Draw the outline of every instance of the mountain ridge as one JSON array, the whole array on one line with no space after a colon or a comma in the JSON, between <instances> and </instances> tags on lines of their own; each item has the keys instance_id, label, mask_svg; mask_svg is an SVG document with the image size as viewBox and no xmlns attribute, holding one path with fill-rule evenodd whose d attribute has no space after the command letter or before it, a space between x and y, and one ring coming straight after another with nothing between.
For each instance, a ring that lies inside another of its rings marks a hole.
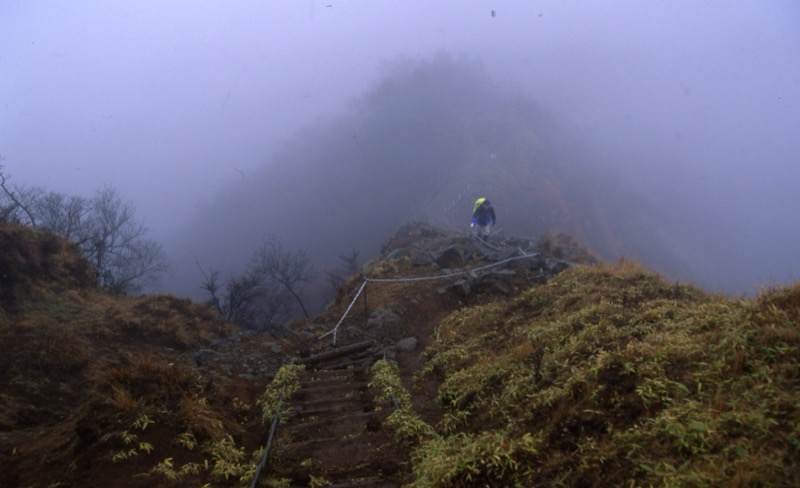
<instances>
[{"instance_id":1,"label":"mountain ridge","mask_svg":"<svg viewBox=\"0 0 800 488\"><path fill-rule=\"evenodd\" d=\"M800 388L800 285L769 290L753 300L724 298L684 283L667 281L632 261L602 262L572 236L552 234L533 240L495 235L490 248L462 233L420 222L403 225L359 272L345 280L338 294L321 313L275 334L260 335L223 323L208 306L167 295L132 297L111 296L83 283L76 248L34 230L0 223L1 242L18 241L18 260L2 255L5 276L26 277L26 285L1 304L0 345L9 353L0 364L0 473L3 486L234 486L252 481L269 426L268 392L277 385L282 367L347 345L367 341L376 345L369 368L369 399L391 414L364 432L380 432L402 449L375 466L374 475L389 476L404 486L461 486L553 484L568 486L649 485L790 486L799 481ZM310 483L339 482L336 465L306 461L300 456L277 458L308 469L283 473L272 464L261 478L269 486L306 486ZM303 441L299 430L278 427L296 439L279 438L273 449ZM291 397L284 409L289 415L303 404ZM348 443L368 439L355 430ZM396 408L384 402L392 396L401 400ZM338 325L336 347L328 333Z\"/></svg>"}]
</instances>

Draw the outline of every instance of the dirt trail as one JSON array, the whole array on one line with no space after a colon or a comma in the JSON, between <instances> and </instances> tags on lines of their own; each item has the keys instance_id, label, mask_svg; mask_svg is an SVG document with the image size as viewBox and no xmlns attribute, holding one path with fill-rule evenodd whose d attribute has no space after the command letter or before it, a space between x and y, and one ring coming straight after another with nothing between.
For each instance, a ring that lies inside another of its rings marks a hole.
<instances>
[{"instance_id":1,"label":"dirt trail","mask_svg":"<svg viewBox=\"0 0 800 488\"><path fill-rule=\"evenodd\" d=\"M338 333L339 346L331 348L312 341L298 345L301 357L314 349L317 354L298 361L307 365L302 375L302 388L291 400L290 421L279 426L263 477L275 480L289 480L290 486L379 487L401 486L413 481L408 450L394 439L394 430L384 424L394 405L375 405L375 394L368 389L369 367L384 355L397 364L401 381L410 394L413 411L432 426L441 418L441 406L436 400L439 380L435 377L418 377L426 347L432 342L435 329L444 318L459 308L510 299L523 290L541 283L568 266L567 261L575 253L563 252L554 260L529 241L497 238L497 250L483 246L467 237L419 224L401 229L383 249L383 259L364 266L367 276L411 278L392 282L369 282ZM342 314L363 283L354 278L343 285L334 303L322 314L303 324L298 331L312 337L325 337L342 318ZM552 244L559 249L567 249L563 244ZM457 272L480 268L480 272ZM416 280L419 276L437 279Z\"/></svg>"},{"instance_id":2,"label":"dirt trail","mask_svg":"<svg viewBox=\"0 0 800 488\"><path fill-rule=\"evenodd\" d=\"M375 403L373 393L368 386L370 365L381 357L380 350L367 341L343 347L301 360L307 366L301 375L301 388L290 400L290 417L288 422L280 426L269 462L262 477L276 479L289 479L292 487L319 485L323 483L339 488L399 487L408 475L406 453L394 441L392 432L383 425L385 419L392 411L392 404L379 405Z\"/></svg>"}]
</instances>

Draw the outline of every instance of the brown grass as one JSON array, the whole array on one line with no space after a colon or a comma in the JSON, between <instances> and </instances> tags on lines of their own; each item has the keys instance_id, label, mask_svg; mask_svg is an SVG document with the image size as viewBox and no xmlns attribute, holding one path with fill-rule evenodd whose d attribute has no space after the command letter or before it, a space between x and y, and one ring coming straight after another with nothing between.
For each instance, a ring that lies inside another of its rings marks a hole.
<instances>
[{"instance_id":1,"label":"brown grass","mask_svg":"<svg viewBox=\"0 0 800 488\"><path fill-rule=\"evenodd\" d=\"M139 410L142 405L141 401L133 396L130 390L125 386L121 384L113 384L111 387L111 393L108 399L108 403L117 410L122 412L129 413Z\"/></svg>"},{"instance_id":2,"label":"brown grass","mask_svg":"<svg viewBox=\"0 0 800 488\"><path fill-rule=\"evenodd\" d=\"M774 290L753 301L727 299L705 293L688 285L668 282L632 261L573 267L540 288L531 288L507 306L501 303L461 309L443 321L427 354L425 373L442 379L437 399L445 409L436 438L421 445L415 455L417 480L410 486L451 486L431 481L443 466L459 487L505 482L509 485L608 486L791 486L800 483L800 446L791 433L800 430L797 381L800 376L800 321L800 286ZM540 440L534 458L512 457L500 472L489 468L458 472L471 464L473 452L493 449L480 444L488 432L501 433L502 444L520 443L526 434Z\"/></svg>"},{"instance_id":3,"label":"brown grass","mask_svg":"<svg viewBox=\"0 0 800 488\"><path fill-rule=\"evenodd\" d=\"M200 439L209 438L217 441L223 438L226 433L222 422L220 413L214 409L204 397L199 397L186 395L181 398L178 413L178 417L188 428L192 432Z\"/></svg>"}]
</instances>

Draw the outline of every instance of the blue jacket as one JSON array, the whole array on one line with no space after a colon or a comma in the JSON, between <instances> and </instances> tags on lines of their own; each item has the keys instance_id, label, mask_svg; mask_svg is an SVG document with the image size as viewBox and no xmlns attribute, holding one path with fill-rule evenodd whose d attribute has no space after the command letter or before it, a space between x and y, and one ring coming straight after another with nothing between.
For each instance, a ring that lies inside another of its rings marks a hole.
<instances>
[{"instance_id":1,"label":"blue jacket","mask_svg":"<svg viewBox=\"0 0 800 488\"><path fill-rule=\"evenodd\" d=\"M480 205L475 210L472 215L471 223L481 226L486 226L491 222L492 225L495 225L496 221L496 216L494 208L490 205L487 207Z\"/></svg>"}]
</instances>

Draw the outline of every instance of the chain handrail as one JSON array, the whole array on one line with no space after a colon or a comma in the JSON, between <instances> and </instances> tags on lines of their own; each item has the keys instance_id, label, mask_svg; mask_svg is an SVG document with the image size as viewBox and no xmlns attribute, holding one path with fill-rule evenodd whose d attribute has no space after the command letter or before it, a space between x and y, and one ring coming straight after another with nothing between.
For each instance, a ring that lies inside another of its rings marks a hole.
<instances>
[{"instance_id":1,"label":"chain handrail","mask_svg":"<svg viewBox=\"0 0 800 488\"><path fill-rule=\"evenodd\" d=\"M362 283L354 297L333 329L321 335L318 339L322 339L333 334L333 345L336 345L338 330L369 282L382 283L399 283L425 281L444 279L473 274L517 260L536 257L541 254L537 252L529 254L522 249L517 247L522 256L513 256L497 262L482 266L439 275L433 275L417 277L382 278L372 278L362 275ZM278 400L272 424L261 461L257 467L250 488L254 488L262 470L266 464L270 448L280 415L280 410L283 396L286 386L284 385ZM392 395L392 400L397 409L398 405L396 400ZM387 356L384 351L384 358ZM502 250L493 247L493 249Z\"/></svg>"},{"instance_id":2,"label":"chain handrail","mask_svg":"<svg viewBox=\"0 0 800 488\"><path fill-rule=\"evenodd\" d=\"M370 278L362 274L362 283L357 293L333 329L332 329L318 337L319 340L333 334L333 345L336 345L338 329L363 291L367 283L371 282L380 283L402 283L443 279L472 274L517 260L530 258L540 256L538 252L527 254L521 249L519 249L523 256L515 256L491 264L470 269L466 269L456 272L449 273L441 275L434 275L418 277L390 278Z\"/></svg>"},{"instance_id":3,"label":"chain handrail","mask_svg":"<svg viewBox=\"0 0 800 488\"><path fill-rule=\"evenodd\" d=\"M283 396L287 386L284 384L278 399L273 419L268 437L261 460L255 471L253 479L250 485L250 488L255 488L257 482L260 476L262 470L266 464L268 457L269 451L277 426L277 424L280 418L280 408L281 410Z\"/></svg>"},{"instance_id":4,"label":"chain handrail","mask_svg":"<svg viewBox=\"0 0 800 488\"><path fill-rule=\"evenodd\" d=\"M336 335L339 327L346 317L357 300L367 284L367 280L365 279L362 284L355 296L334 328L318 338L321 339L333 333L333 343L335 346L337 337Z\"/></svg>"}]
</instances>

